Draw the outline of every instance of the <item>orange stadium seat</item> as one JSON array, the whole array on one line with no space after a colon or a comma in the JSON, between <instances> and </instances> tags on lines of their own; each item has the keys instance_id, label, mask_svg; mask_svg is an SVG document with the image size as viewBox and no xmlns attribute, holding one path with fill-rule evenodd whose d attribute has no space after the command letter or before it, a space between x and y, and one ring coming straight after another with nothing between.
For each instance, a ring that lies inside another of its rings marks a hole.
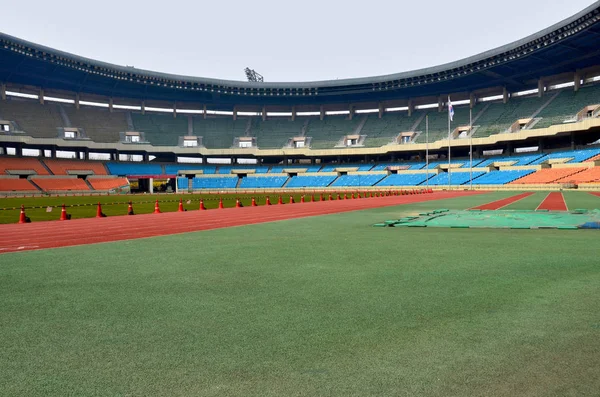
<instances>
[{"instance_id":1,"label":"orange stadium seat","mask_svg":"<svg viewBox=\"0 0 600 397\"><path fill-rule=\"evenodd\" d=\"M550 168L546 169L543 169L519 179L510 184L541 184L552 183L562 179L578 173L585 170L586 168Z\"/></svg>"},{"instance_id":2,"label":"orange stadium seat","mask_svg":"<svg viewBox=\"0 0 600 397\"><path fill-rule=\"evenodd\" d=\"M45 191L88 191L90 190L88 186L83 179L75 178L32 178L32 181Z\"/></svg>"},{"instance_id":3,"label":"orange stadium seat","mask_svg":"<svg viewBox=\"0 0 600 397\"><path fill-rule=\"evenodd\" d=\"M40 163L38 159L34 158L0 158L0 171L4 174L8 174L8 170L17 171L35 171L36 174L41 175L49 175L49 173L44 166Z\"/></svg>"},{"instance_id":4,"label":"orange stadium seat","mask_svg":"<svg viewBox=\"0 0 600 397\"><path fill-rule=\"evenodd\" d=\"M590 162L598 160L600 160L600 154L598 155L593 157L587 160L586 162Z\"/></svg>"},{"instance_id":5,"label":"orange stadium seat","mask_svg":"<svg viewBox=\"0 0 600 397\"><path fill-rule=\"evenodd\" d=\"M92 186L95 190L107 190L116 189L129 184L127 178L88 178L88 181Z\"/></svg>"},{"instance_id":6,"label":"orange stadium seat","mask_svg":"<svg viewBox=\"0 0 600 397\"><path fill-rule=\"evenodd\" d=\"M7 178L0 178L0 192L23 191L36 191L39 190L26 179Z\"/></svg>"},{"instance_id":7,"label":"orange stadium seat","mask_svg":"<svg viewBox=\"0 0 600 397\"><path fill-rule=\"evenodd\" d=\"M97 162L93 162L72 160L50 159L43 160L53 174L58 175L69 175L69 171L92 171L96 175L108 175L103 163Z\"/></svg>"},{"instance_id":8,"label":"orange stadium seat","mask_svg":"<svg viewBox=\"0 0 600 397\"><path fill-rule=\"evenodd\" d=\"M593 167L583 171L567 177L558 180L557 182L562 183L583 183L596 182L600 182L600 167Z\"/></svg>"}]
</instances>

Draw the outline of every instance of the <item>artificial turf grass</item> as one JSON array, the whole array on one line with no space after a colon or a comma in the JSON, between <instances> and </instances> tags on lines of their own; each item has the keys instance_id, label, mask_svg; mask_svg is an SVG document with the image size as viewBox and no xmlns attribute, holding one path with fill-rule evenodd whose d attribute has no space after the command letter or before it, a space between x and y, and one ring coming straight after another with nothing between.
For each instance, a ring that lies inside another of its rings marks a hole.
<instances>
[{"instance_id":1,"label":"artificial turf grass","mask_svg":"<svg viewBox=\"0 0 600 397\"><path fill-rule=\"evenodd\" d=\"M600 268L594 247L596 232L381 229L370 228L374 220L438 208L471 207L494 199L483 195L441 201L157 238L0 256L0 316L2 320L0 395L228 395L251 396L310 395L445 395L591 395L600 388L600 322Z\"/></svg>"}]
</instances>

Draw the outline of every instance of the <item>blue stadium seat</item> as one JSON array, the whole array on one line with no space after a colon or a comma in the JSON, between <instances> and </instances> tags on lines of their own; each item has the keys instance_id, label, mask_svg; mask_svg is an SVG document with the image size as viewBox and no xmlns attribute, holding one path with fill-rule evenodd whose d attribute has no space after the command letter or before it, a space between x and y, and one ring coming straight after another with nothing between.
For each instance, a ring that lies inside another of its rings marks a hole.
<instances>
[{"instance_id":1,"label":"blue stadium seat","mask_svg":"<svg viewBox=\"0 0 600 397\"><path fill-rule=\"evenodd\" d=\"M451 185L461 185L470 182L470 172L459 172L453 171L449 177L449 173L445 172L436 175L429 180L429 185L440 185L438 186L448 185L449 179L450 178ZM472 175L474 182L476 178L477 178L486 173L483 172L473 172Z\"/></svg>"},{"instance_id":2,"label":"blue stadium seat","mask_svg":"<svg viewBox=\"0 0 600 397\"><path fill-rule=\"evenodd\" d=\"M338 178L331 186L341 187L366 186L373 186L387 175L381 174L368 174L366 175L343 175Z\"/></svg>"},{"instance_id":3,"label":"blue stadium seat","mask_svg":"<svg viewBox=\"0 0 600 397\"><path fill-rule=\"evenodd\" d=\"M326 175L304 176L300 176L292 177L286 186L286 187L293 188L318 187L325 187L330 185L337 177L337 175Z\"/></svg>"},{"instance_id":4,"label":"blue stadium seat","mask_svg":"<svg viewBox=\"0 0 600 397\"><path fill-rule=\"evenodd\" d=\"M193 178L192 183L193 189L231 189L236 188L239 178L236 176L228 176L226 177L197 177Z\"/></svg>"},{"instance_id":5,"label":"blue stadium seat","mask_svg":"<svg viewBox=\"0 0 600 397\"><path fill-rule=\"evenodd\" d=\"M416 173L414 174L393 174L389 175L378 183L377 186L415 186L419 185L423 183L427 180L428 174L424 173ZM430 177L434 174L429 174Z\"/></svg>"},{"instance_id":6,"label":"blue stadium seat","mask_svg":"<svg viewBox=\"0 0 600 397\"><path fill-rule=\"evenodd\" d=\"M474 183L481 185L503 185L535 172L535 170L507 170L505 171L493 171L486 173L474 180Z\"/></svg>"},{"instance_id":7,"label":"blue stadium seat","mask_svg":"<svg viewBox=\"0 0 600 397\"><path fill-rule=\"evenodd\" d=\"M216 166L201 165L195 164L178 164L176 165L165 165L165 172L170 175L177 174L181 170L202 170L204 174L216 174Z\"/></svg>"},{"instance_id":8,"label":"blue stadium seat","mask_svg":"<svg viewBox=\"0 0 600 397\"><path fill-rule=\"evenodd\" d=\"M115 175L162 175L163 173L161 164L141 163L111 162L106 163L110 174Z\"/></svg>"},{"instance_id":9,"label":"blue stadium seat","mask_svg":"<svg viewBox=\"0 0 600 397\"><path fill-rule=\"evenodd\" d=\"M240 184L240 188L280 188L284 185L288 178L287 174L286 176L254 177L250 176L243 178Z\"/></svg>"}]
</instances>

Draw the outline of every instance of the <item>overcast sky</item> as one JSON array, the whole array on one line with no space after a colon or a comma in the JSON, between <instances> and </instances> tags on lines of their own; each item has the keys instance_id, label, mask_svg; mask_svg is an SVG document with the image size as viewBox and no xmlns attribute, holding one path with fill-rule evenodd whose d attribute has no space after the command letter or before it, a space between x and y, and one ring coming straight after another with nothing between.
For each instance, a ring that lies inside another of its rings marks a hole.
<instances>
[{"instance_id":1,"label":"overcast sky","mask_svg":"<svg viewBox=\"0 0 600 397\"><path fill-rule=\"evenodd\" d=\"M0 4L5 2L0 29L5 33L65 51L108 62L163 72L245 81L243 70L247 65L265 76L265 81L305 81L369 76L401 72L453 61L517 40L560 21L592 4L593 0L507 0L499 1L471 0L388 1L376 0L303 0L297 1L275 0L217 0L125 1L105 0L100 2L76 0L0 0Z\"/></svg>"}]
</instances>

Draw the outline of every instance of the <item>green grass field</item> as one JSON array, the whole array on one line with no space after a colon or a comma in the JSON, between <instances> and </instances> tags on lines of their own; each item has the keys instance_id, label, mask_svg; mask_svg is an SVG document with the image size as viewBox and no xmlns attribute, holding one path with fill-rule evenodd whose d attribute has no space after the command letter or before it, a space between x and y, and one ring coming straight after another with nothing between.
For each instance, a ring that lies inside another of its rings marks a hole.
<instances>
[{"instance_id":1,"label":"green grass field","mask_svg":"<svg viewBox=\"0 0 600 397\"><path fill-rule=\"evenodd\" d=\"M139 240L0 255L0 396L541 396L594 396L600 389L600 261L598 257L599 231L372 228L373 223L411 213L439 208L464 209L509 196L507 191L454 199ZM600 198L584 193L567 193L568 208L600 208ZM529 202L534 209L545 195Z\"/></svg>"}]
</instances>

